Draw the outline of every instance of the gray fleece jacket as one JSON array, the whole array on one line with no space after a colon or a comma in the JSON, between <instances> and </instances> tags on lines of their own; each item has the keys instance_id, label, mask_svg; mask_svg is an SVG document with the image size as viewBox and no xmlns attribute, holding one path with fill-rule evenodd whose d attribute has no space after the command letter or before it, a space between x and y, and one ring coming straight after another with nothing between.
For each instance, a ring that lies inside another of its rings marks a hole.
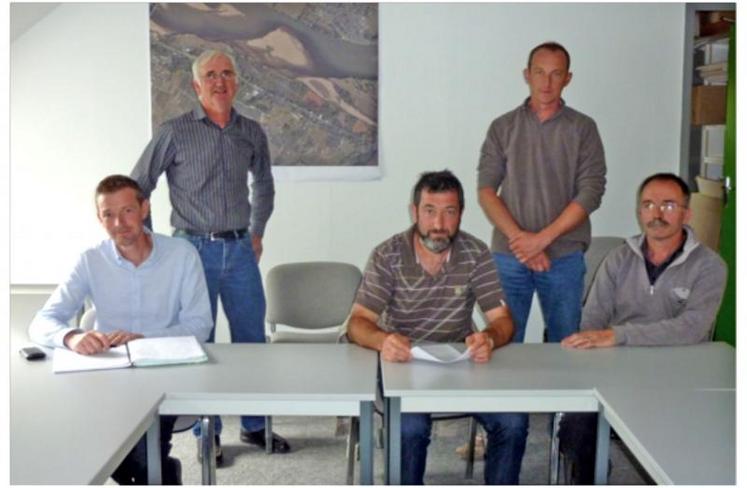
<instances>
[{"instance_id":1,"label":"gray fleece jacket","mask_svg":"<svg viewBox=\"0 0 747 488\"><path fill-rule=\"evenodd\" d=\"M697 241L691 228L685 226L687 238L681 255L665 269L652 286L649 281L641 248L644 234L629 238L624 244L610 252L600 267L583 310L580 330L604 329L610 326L614 329L616 345L642 346L685 345L709 340L711 330L725 290L727 270L724 262L719 255Z\"/></svg>"}]
</instances>

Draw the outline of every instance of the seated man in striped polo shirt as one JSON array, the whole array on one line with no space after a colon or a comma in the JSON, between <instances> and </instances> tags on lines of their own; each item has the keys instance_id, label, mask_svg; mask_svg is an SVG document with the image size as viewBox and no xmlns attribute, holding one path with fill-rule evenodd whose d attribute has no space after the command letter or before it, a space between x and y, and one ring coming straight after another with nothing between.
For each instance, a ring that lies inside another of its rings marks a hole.
<instances>
[{"instance_id":1,"label":"seated man in striped polo shirt","mask_svg":"<svg viewBox=\"0 0 747 488\"><path fill-rule=\"evenodd\" d=\"M352 341L364 347L380 351L383 361L411 361L411 345L420 342L466 342L472 360L478 363L489 361L493 350L510 342L514 330L497 272L486 244L459 228L464 205L463 189L458 179L447 170L422 174L414 188L411 209L414 225L404 232L395 235L375 248L369 260L351 312L347 334ZM474 417L482 424L488 434L485 474L485 484L517 484L527 436L527 416L518 414L475 413ZM401 421L402 443L402 484L423 484L427 452L430 441L431 419L429 414L404 414ZM476 331L472 319L473 307L477 300L489 323L483 331Z\"/></svg>"}]
</instances>

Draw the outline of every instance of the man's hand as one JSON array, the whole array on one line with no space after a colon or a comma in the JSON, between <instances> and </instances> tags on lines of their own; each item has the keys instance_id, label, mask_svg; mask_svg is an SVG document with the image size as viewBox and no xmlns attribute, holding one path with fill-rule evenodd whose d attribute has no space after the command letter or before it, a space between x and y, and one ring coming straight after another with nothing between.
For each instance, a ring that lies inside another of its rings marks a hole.
<instances>
[{"instance_id":1,"label":"man's hand","mask_svg":"<svg viewBox=\"0 0 747 488\"><path fill-rule=\"evenodd\" d=\"M143 338L144 335L121 330L117 330L106 334L112 347L121 345L135 339Z\"/></svg>"},{"instance_id":2,"label":"man's hand","mask_svg":"<svg viewBox=\"0 0 747 488\"><path fill-rule=\"evenodd\" d=\"M613 330L610 327L609 329L584 331L572 334L561 341L561 345L564 347L580 349L611 347L615 346L615 335Z\"/></svg>"},{"instance_id":3,"label":"man's hand","mask_svg":"<svg viewBox=\"0 0 747 488\"><path fill-rule=\"evenodd\" d=\"M535 233L522 230L514 234L509 240L509 248L519 261L525 264L530 260L542 252L552 242L542 233Z\"/></svg>"},{"instance_id":4,"label":"man's hand","mask_svg":"<svg viewBox=\"0 0 747 488\"><path fill-rule=\"evenodd\" d=\"M551 266L551 262L546 252L541 252L541 253L530 259L524 264L530 269L535 272L544 272L549 271Z\"/></svg>"},{"instance_id":5,"label":"man's hand","mask_svg":"<svg viewBox=\"0 0 747 488\"><path fill-rule=\"evenodd\" d=\"M65 336L63 343L71 350L79 354L90 355L106 351L110 348L111 344L109 339L106 334L96 331L89 331L83 332L73 331Z\"/></svg>"},{"instance_id":6,"label":"man's hand","mask_svg":"<svg viewBox=\"0 0 747 488\"><path fill-rule=\"evenodd\" d=\"M251 239L252 241L252 246L255 256L257 263L259 263L263 251L262 240L261 236L252 235Z\"/></svg>"},{"instance_id":7,"label":"man's hand","mask_svg":"<svg viewBox=\"0 0 747 488\"><path fill-rule=\"evenodd\" d=\"M471 359L477 363L484 363L489 361L490 359L495 345L493 340L489 334L484 332L477 332L470 335L465 339L465 343L468 347Z\"/></svg>"},{"instance_id":8,"label":"man's hand","mask_svg":"<svg viewBox=\"0 0 747 488\"><path fill-rule=\"evenodd\" d=\"M391 333L386 337L382 343L381 354L382 359L392 362L407 362L411 360L411 344L409 339L402 335L395 333Z\"/></svg>"}]
</instances>

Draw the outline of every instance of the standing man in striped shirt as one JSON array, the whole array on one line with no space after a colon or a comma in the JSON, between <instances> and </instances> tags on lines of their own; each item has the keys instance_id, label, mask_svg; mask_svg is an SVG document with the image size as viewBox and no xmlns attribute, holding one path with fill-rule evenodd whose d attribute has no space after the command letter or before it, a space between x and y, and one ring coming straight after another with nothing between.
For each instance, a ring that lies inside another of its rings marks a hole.
<instances>
[{"instance_id":1,"label":"standing man in striped shirt","mask_svg":"<svg viewBox=\"0 0 747 488\"><path fill-rule=\"evenodd\" d=\"M273 210L274 188L267 137L258 123L239 114L232 106L237 90L239 77L233 57L225 52L209 50L197 57L192 66L193 87L200 102L196 109L163 123L132 171L132 175L148 198L162 173L166 173L172 206L171 225L175 230L174 235L189 240L199 252L205 271L214 322L216 317L218 295L228 320L232 343L264 343L265 298L258 263L262 251L262 239L266 224ZM265 448L264 418L244 415L241 419L241 441ZM273 452L285 453L290 449L286 440L273 433ZM216 426L216 461L220 466L222 459L219 437L221 425L219 417ZM250 172L253 178L251 200L247 181ZM214 341L214 328L208 341Z\"/></svg>"},{"instance_id":2,"label":"standing man in striped shirt","mask_svg":"<svg viewBox=\"0 0 747 488\"><path fill-rule=\"evenodd\" d=\"M369 260L351 312L347 334L352 341L364 347L380 351L382 360L405 362L411 360L411 344L419 342L466 342L472 360L478 363L489 362L493 350L510 342L514 330L499 278L487 245L459 228L464 207L463 188L451 171L424 173L414 188L411 209L414 225L404 232L395 235L375 248ZM473 413L474 417L482 424L488 434L485 474L485 484L517 484L526 443L527 429L526 416L517 414ZM402 443L402 484L423 484L428 446L430 442L431 414L403 414L401 419ZM475 301L479 304L489 323L483 331L475 331L472 316Z\"/></svg>"}]
</instances>

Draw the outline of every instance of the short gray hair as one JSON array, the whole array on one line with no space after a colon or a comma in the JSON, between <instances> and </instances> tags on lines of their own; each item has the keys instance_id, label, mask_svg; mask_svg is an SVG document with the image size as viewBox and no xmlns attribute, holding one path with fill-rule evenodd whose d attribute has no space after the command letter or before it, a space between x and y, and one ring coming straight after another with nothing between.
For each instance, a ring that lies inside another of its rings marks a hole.
<instances>
[{"instance_id":1,"label":"short gray hair","mask_svg":"<svg viewBox=\"0 0 747 488\"><path fill-rule=\"evenodd\" d=\"M200 69L205 63L218 56L224 56L230 61L236 74L237 80L239 76L237 64L233 56L227 52L215 49L211 49L203 52L193 61L192 68L193 80L199 82L200 80Z\"/></svg>"}]
</instances>

